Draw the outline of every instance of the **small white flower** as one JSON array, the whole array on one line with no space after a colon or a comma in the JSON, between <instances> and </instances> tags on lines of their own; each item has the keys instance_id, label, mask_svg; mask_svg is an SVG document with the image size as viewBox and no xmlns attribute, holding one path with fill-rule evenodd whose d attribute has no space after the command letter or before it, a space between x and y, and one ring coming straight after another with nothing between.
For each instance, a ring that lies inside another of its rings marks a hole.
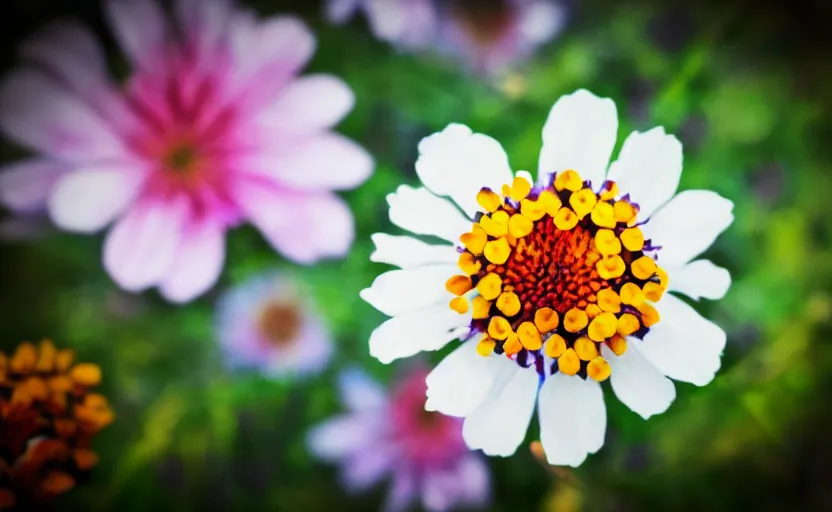
<instances>
[{"instance_id":1,"label":"small white flower","mask_svg":"<svg viewBox=\"0 0 832 512\"><path fill-rule=\"evenodd\" d=\"M412 233L447 240L448 244L427 243L409 236L372 235L377 249L370 258L402 268L381 274L360 296L391 318L372 332L370 353L384 363L427 350L438 350L456 338L462 343L429 374L426 409L465 418L463 433L468 446L491 455L510 456L522 442L537 402L543 448L550 464L577 466L604 444L606 413L600 382L609 378L616 397L645 419L666 410L675 397L674 379L702 386L711 381L718 370L727 335L668 290L696 299L720 299L731 285L728 272L706 260L694 260L733 222L732 202L711 191L691 190L675 194L682 170L682 145L661 127L628 136L616 161L608 164L616 140L617 116L615 104L582 89L555 102L544 127L537 182L524 170L514 174L498 141L456 123L420 142L416 169L424 187L403 186L388 196L391 222Z\"/></svg>"}]
</instances>

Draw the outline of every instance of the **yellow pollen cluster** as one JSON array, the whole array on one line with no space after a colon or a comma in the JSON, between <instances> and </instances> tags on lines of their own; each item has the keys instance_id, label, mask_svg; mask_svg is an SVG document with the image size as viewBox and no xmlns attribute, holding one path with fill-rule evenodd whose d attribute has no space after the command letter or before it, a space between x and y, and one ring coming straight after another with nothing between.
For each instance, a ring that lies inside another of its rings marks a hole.
<instances>
[{"instance_id":1,"label":"yellow pollen cluster","mask_svg":"<svg viewBox=\"0 0 832 512\"><path fill-rule=\"evenodd\" d=\"M462 274L449 277L445 288L455 296L449 307L462 314L471 311L473 328L483 334L477 348L481 355L504 354L524 366L535 365L540 372L544 354L554 361L552 370L602 381L610 376L610 365L601 355L601 344L606 344L613 353L620 355L626 350L628 336L640 336L660 319L651 303L659 301L667 286L667 275L656 263L636 221L639 207L620 196L616 183L606 182L600 192L594 192L573 169L557 173L549 186L534 190L524 177L516 177L512 184L503 186L500 194L484 187L476 196L483 211L470 231L461 235L462 250L458 263Z\"/></svg>"},{"instance_id":2,"label":"yellow pollen cluster","mask_svg":"<svg viewBox=\"0 0 832 512\"><path fill-rule=\"evenodd\" d=\"M0 510L11 507L39 506L72 488L80 477L98 463L98 457L91 449L91 441L95 434L113 421L114 417L104 396L88 391L100 383L102 377L100 367L87 363L73 364L74 354L68 350L59 350L49 341L42 341L38 347L31 343L22 343L10 357L0 351Z\"/></svg>"}]
</instances>

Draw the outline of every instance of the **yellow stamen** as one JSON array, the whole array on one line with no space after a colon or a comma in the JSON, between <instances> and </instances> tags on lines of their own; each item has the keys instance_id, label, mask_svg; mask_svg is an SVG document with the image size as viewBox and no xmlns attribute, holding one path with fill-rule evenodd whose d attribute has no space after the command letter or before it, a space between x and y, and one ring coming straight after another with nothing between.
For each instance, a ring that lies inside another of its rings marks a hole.
<instances>
[{"instance_id":1,"label":"yellow stamen","mask_svg":"<svg viewBox=\"0 0 832 512\"><path fill-rule=\"evenodd\" d=\"M490 337L496 340L505 340L508 335L512 330L510 323L505 318L497 316L491 317L488 327L488 333Z\"/></svg>"},{"instance_id":2,"label":"yellow stamen","mask_svg":"<svg viewBox=\"0 0 832 512\"><path fill-rule=\"evenodd\" d=\"M500 237L505 236L508 232L508 225L509 215L504 211L500 210L500 211L495 212L490 216L485 215L481 217L479 223L485 232L492 237Z\"/></svg>"},{"instance_id":3,"label":"yellow stamen","mask_svg":"<svg viewBox=\"0 0 832 512\"><path fill-rule=\"evenodd\" d=\"M611 369L608 362L602 357L598 357L590 361L587 367L587 375L597 382L602 382L611 376Z\"/></svg>"},{"instance_id":4,"label":"yellow stamen","mask_svg":"<svg viewBox=\"0 0 832 512\"><path fill-rule=\"evenodd\" d=\"M628 313L624 313L618 318L617 333L623 337L629 336L639 330L641 326L635 315Z\"/></svg>"},{"instance_id":5,"label":"yellow stamen","mask_svg":"<svg viewBox=\"0 0 832 512\"><path fill-rule=\"evenodd\" d=\"M601 310L616 313L620 312L621 298L612 288L606 288L597 292L597 302Z\"/></svg>"},{"instance_id":6,"label":"yellow stamen","mask_svg":"<svg viewBox=\"0 0 832 512\"><path fill-rule=\"evenodd\" d=\"M580 219L582 218L591 212L595 206L597 201L597 197L593 191L589 189L582 189L572 194L569 200L571 206Z\"/></svg>"},{"instance_id":7,"label":"yellow stamen","mask_svg":"<svg viewBox=\"0 0 832 512\"><path fill-rule=\"evenodd\" d=\"M481 296L479 295L472 298L472 309L473 307L472 317L475 319L484 319L489 317L491 303Z\"/></svg>"},{"instance_id":8,"label":"yellow stamen","mask_svg":"<svg viewBox=\"0 0 832 512\"><path fill-rule=\"evenodd\" d=\"M532 221L536 221L542 218L546 213L546 205L538 199L538 200L523 199L520 204L520 213Z\"/></svg>"},{"instance_id":9,"label":"yellow stamen","mask_svg":"<svg viewBox=\"0 0 832 512\"><path fill-rule=\"evenodd\" d=\"M644 296L649 300L656 302L660 300L664 292L664 288L658 283L649 281L644 285L643 290Z\"/></svg>"},{"instance_id":10,"label":"yellow stamen","mask_svg":"<svg viewBox=\"0 0 832 512\"><path fill-rule=\"evenodd\" d=\"M534 223L528 218L520 214L513 214L509 220L508 225L508 230L510 235L516 238L521 238L526 236L531 233L534 228Z\"/></svg>"},{"instance_id":11,"label":"yellow stamen","mask_svg":"<svg viewBox=\"0 0 832 512\"><path fill-rule=\"evenodd\" d=\"M520 201L528 196L531 190L531 185L528 180L522 177L518 176L514 178L510 193L511 198L516 201Z\"/></svg>"},{"instance_id":12,"label":"yellow stamen","mask_svg":"<svg viewBox=\"0 0 832 512\"><path fill-rule=\"evenodd\" d=\"M40 344L38 358L36 365L36 370L39 372L51 372L54 367L57 351L51 341L47 340L43 340Z\"/></svg>"},{"instance_id":13,"label":"yellow stamen","mask_svg":"<svg viewBox=\"0 0 832 512\"><path fill-rule=\"evenodd\" d=\"M447 291L457 296L463 295L472 289L473 286L472 281L470 276L456 275L449 278L446 282L445 286Z\"/></svg>"},{"instance_id":14,"label":"yellow stamen","mask_svg":"<svg viewBox=\"0 0 832 512\"><path fill-rule=\"evenodd\" d=\"M34 370L37 362L37 351L34 344L29 342L25 342L20 344L10 359L8 365L11 371L18 373L29 373Z\"/></svg>"},{"instance_id":15,"label":"yellow stamen","mask_svg":"<svg viewBox=\"0 0 832 512\"><path fill-rule=\"evenodd\" d=\"M534 324L541 333L546 333L554 330L558 326L559 322L558 312L548 307L544 307L536 310L534 317Z\"/></svg>"},{"instance_id":16,"label":"yellow stamen","mask_svg":"<svg viewBox=\"0 0 832 512\"><path fill-rule=\"evenodd\" d=\"M623 260L620 256L616 255L608 258L603 258L596 263L596 269L600 277L604 279L612 279L622 276L626 268Z\"/></svg>"},{"instance_id":17,"label":"yellow stamen","mask_svg":"<svg viewBox=\"0 0 832 512\"><path fill-rule=\"evenodd\" d=\"M614 314L609 312L604 312L593 319L588 328L588 334L591 339L599 342L611 337L615 334L618 325L618 321Z\"/></svg>"},{"instance_id":18,"label":"yellow stamen","mask_svg":"<svg viewBox=\"0 0 832 512\"><path fill-rule=\"evenodd\" d=\"M596 304L588 304L585 309L585 310L587 314L588 318L592 319L598 315L602 312L601 308Z\"/></svg>"},{"instance_id":19,"label":"yellow stamen","mask_svg":"<svg viewBox=\"0 0 832 512\"><path fill-rule=\"evenodd\" d=\"M580 360L574 349L568 348L558 359L558 366L559 370L566 375L575 376L580 369Z\"/></svg>"},{"instance_id":20,"label":"yellow stamen","mask_svg":"<svg viewBox=\"0 0 832 512\"><path fill-rule=\"evenodd\" d=\"M574 344L574 349L579 358L585 361L589 361L598 356L596 344L588 338L584 337L579 337Z\"/></svg>"},{"instance_id":21,"label":"yellow stamen","mask_svg":"<svg viewBox=\"0 0 832 512\"><path fill-rule=\"evenodd\" d=\"M554 217L562 206L562 202L559 197L549 190L543 190L538 198L538 203L544 207L547 214Z\"/></svg>"},{"instance_id":22,"label":"yellow stamen","mask_svg":"<svg viewBox=\"0 0 832 512\"><path fill-rule=\"evenodd\" d=\"M600 200L605 201L612 200L619 195L619 189L616 183L611 181L607 181L603 190L600 195Z\"/></svg>"},{"instance_id":23,"label":"yellow stamen","mask_svg":"<svg viewBox=\"0 0 832 512\"><path fill-rule=\"evenodd\" d=\"M637 227L636 227L626 229L621 233L620 238L625 248L631 251L639 251L643 248L645 240L642 231Z\"/></svg>"},{"instance_id":24,"label":"yellow stamen","mask_svg":"<svg viewBox=\"0 0 832 512\"><path fill-rule=\"evenodd\" d=\"M484 357L489 356L493 351L496 345L495 341L487 337L483 337L478 343L476 349L478 354Z\"/></svg>"},{"instance_id":25,"label":"yellow stamen","mask_svg":"<svg viewBox=\"0 0 832 512\"><path fill-rule=\"evenodd\" d=\"M79 385L88 387L97 386L101 381L101 377L102 377L100 368L96 365L91 363L80 363L73 368L70 375L74 382Z\"/></svg>"},{"instance_id":26,"label":"yellow stamen","mask_svg":"<svg viewBox=\"0 0 832 512\"><path fill-rule=\"evenodd\" d=\"M614 353L619 356L623 355L627 349L627 342L625 338L618 334L615 334L607 343L608 345L613 352Z\"/></svg>"},{"instance_id":27,"label":"yellow stamen","mask_svg":"<svg viewBox=\"0 0 832 512\"><path fill-rule=\"evenodd\" d=\"M622 287L620 291L621 302L624 304L636 306L640 305L645 299L643 292L635 283L625 283Z\"/></svg>"},{"instance_id":28,"label":"yellow stamen","mask_svg":"<svg viewBox=\"0 0 832 512\"><path fill-rule=\"evenodd\" d=\"M594 238L595 244L597 249L602 255L607 256L618 255L621 251L621 243L613 231L608 229L599 229Z\"/></svg>"},{"instance_id":29,"label":"yellow stamen","mask_svg":"<svg viewBox=\"0 0 832 512\"><path fill-rule=\"evenodd\" d=\"M477 194L476 199L479 205L487 212L495 212L502 204L502 200L500 196L489 188L483 187Z\"/></svg>"},{"instance_id":30,"label":"yellow stamen","mask_svg":"<svg viewBox=\"0 0 832 512\"><path fill-rule=\"evenodd\" d=\"M656 265L655 261L648 256L642 256L631 263L631 271L636 278L644 280L649 279L655 273Z\"/></svg>"},{"instance_id":31,"label":"yellow stamen","mask_svg":"<svg viewBox=\"0 0 832 512\"><path fill-rule=\"evenodd\" d=\"M628 224L635 218L636 214L636 210L633 205L626 201L616 201L613 206L614 207L615 219L618 222L622 222Z\"/></svg>"},{"instance_id":32,"label":"yellow stamen","mask_svg":"<svg viewBox=\"0 0 832 512\"><path fill-rule=\"evenodd\" d=\"M508 336L506 340L503 345L503 349L505 353L509 355L513 355L518 353L524 348L518 337L518 335L512 332Z\"/></svg>"},{"instance_id":33,"label":"yellow stamen","mask_svg":"<svg viewBox=\"0 0 832 512\"><path fill-rule=\"evenodd\" d=\"M461 314L467 313L469 308L468 300L464 297L456 297L450 301L449 305L451 309Z\"/></svg>"},{"instance_id":34,"label":"yellow stamen","mask_svg":"<svg viewBox=\"0 0 832 512\"><path fill-rule=\"evenodd\" d=\"M637 307L638 311L642 314L641 320L645 327L649 327L656 324L660 320L660 316L658 312L651 304L645 302Z\"/></svg>"},{"instance_id":35,"label":"yellow stamen","mask_svg":"<svg viewBox=\"0 0 832 512\"><path fill-rule=\"evenodd\" d=\"M565 339L561 336L557 334L552 334L547 340L545 344L545 351L546 355L552 358L558 358L565 352L567 348Z\"/></svg>"},{"instance_id":36,"label":"yellow stamen","mask_svg":"<svg viewBox=\"0 0 832 512\"><path fill-rule=\"evenodd\" d=\"M500 276L493 273L489 273L480 280L477 285L476 288L479 293L485 300L490 301L496 299L500 294L502 286L502 280Z\"/></svg>"},{"instance_id":37,"label":"yellow stamen","mask_svg":"<svg viewBox=\"0 0 832 512\"><path fill-rule=\"evenodd\" d=\"M74 359L74 352L69 349L63 349L58 352L56 359L56 370L59 372L66 372Z\"/></svg>"},{"instance_id":38,"label":"yellow stamen","mask_svg":"<svg viewBox=\"0 0 832 512\"><path fill-rule=\"evenodd\" d=\"M532 322L524 322L517 328L517 334L522 345L528 350L539 350L542 346L542 340L539 332Z\"/></svg>"},{"instance_id":39,"label":"yellow stamen","mask_svg":"<svg viewBox=\"0 0 832 512\"><path fill-rule=\"evenodd\" d=\"M485 258L492 263L500 265L505 263L508 259L511 250L508 241L505 237L503 237L487 242L484 249Z\"/></svg>"},{"instance_id":40,"label":"yellow stamen","mask_svg":"<svg viewBox=\"0 0 832 512\"><path fill-rule=\"evenodd\" d=\"M667 288L669 281L669 277L666 271L662 267L657 266L656 271L657 276L658 274L660 286L665 289Z\"/></svg>"},{"instance_id":41,"label":"yellow stamen","mask_svg":"<svg viewBox=\"0 0 832 512\"><path fill-rule=\"evenodd\" d=\"M557 228L562 231L568 231L574 228L579 223L579 217L570 209L566 207L561 207L554 217L554 222Z\"/></svg>"},{"instance_id":42,"label":"yellow stamen","mask_svg":"<svg viewBox=\"0 0 832 512\"><path fill-rule=\"evenodd\" d=\"M460 240L467 250L473 254L478 255L482 254L483 250L488 239L486 232L479 224L474 224L471 232L462 234Z\"/></svg>"},{"instance_id":43,"label":"yellow stamen","mask_svg":"<svg viewBox=\"0 0 832 512\"><path fill-rule=\"evenodd\" d=\"M573 170L566 170L557 174L554 181L554 186L557 191L561 191L565 189L574 192L580 190L583 186L583 182L578 173Z\"/></svg>"},{"instance_id":44,"label":"yellow stamen","mask_svg":"<svg viewBox=\"0 0 832 512\"><path fill-rule=\"evenodd\" d=\"M472 254L466 251L460 254L458 261L458 265L461 270L466 274L470 276L477 274L480 270L482 265L480 261L476 260Z\"/></svg>"},{"instance_id":45,"label":"yellow stamen","mask_svg":"<svg viewBox=\"0 0 832 512\"><path fill-rule=\"evenodd\" d=\"M573 308L565 313L563 320L563 326L568 332L577 333L588 325L588 317L585 311L575 308Z\"/></svg>"},{"instance_id":46,"label":"yellow stamen","mask_svg":"<svg viewBox=\"0 0 832 512\"><path fill-rule=\"evenodd\" d=\"M607 228L613 228L616 226L616 222L614 213L614 209L612 205L606 202L601 201L596 204L591 213L591 219L597 226Z\"/></svg>"},{"instance_id":47,"label":"yellow stamen","mask_svg":"<svg viewBox=\"0 0 832 512\"><path fill-rule=\"evenodd\" d=\"M521 304L518 296L513 292L503 292L497 299L496 304L497 308L505 315L509 317L515 316L521 310Z\"/></svg>"}]
</instances>

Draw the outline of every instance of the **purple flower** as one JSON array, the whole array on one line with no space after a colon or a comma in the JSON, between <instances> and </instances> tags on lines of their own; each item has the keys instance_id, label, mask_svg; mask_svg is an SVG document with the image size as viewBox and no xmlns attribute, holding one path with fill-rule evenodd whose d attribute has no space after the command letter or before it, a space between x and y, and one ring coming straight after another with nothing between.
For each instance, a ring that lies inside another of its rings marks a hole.
<instances>
[{"instance_id":1,"label":"purple flower","mask_svg":"<svg viewBox=\"0 0 832 512\"><path fill-rule=\"evenodd\" d=\"M517 61L528 57L534 49L554 38L562 29L565 18L565 8L556 0L500 0L496 1L462 0L443 2L431 0L328 0L326 16L333 23L343 23L359 9L363 10L371 29L376 37L406 50L420 49L431 46L441 52L456 55L476 71L491 74L501 72Z\"/></svg>"},{"instance_id":2,"label":"purple flower","mask_svg":"<svg viewBox=\"0 0 832 512\"><path fill-rule=\"evenodd\" d=\"M381 387L358 369L351 369L340 374L339 385L341 400L349 411L314 428L308 438L310 449L317 457L341 465L343 485L351 491L361 491L370 487L386 476L392 477L392 487L383 506L386 511L405 510L415 499L420 499L424 508L430 511L445 511L460 506L483 506L489 499L490 476L487 467L479 453L470 452L463 441L461 420L424 409L427 369L416 367L407 372L388 396Z\"/></svg>"},{"instance_id":3,"label":"purple flower","mask_svg":"<svg viewBox=\"0 0 832 512\"><path fill-rule=\"evenodd\" d=\"M354 96L345 82L328 75L296 76L314 52L315 37L299 19L282 16L259 21L251 12L235 9L229 0L177 0L174 20L167 20L159 4L152 0L108 0L105 4L108 19L133 71L122 88L109 81L103 52L88 29L69 21L56 24L26 42L20 51L27 65L10 73L0 89L0 128L8 137L38 153L34 158L8 166L0 176L0 200L14 210L24 212L47 207L54 223L64 230L93 234L113 222L104 245L104 266L115 281L126 290L137 291L156 286L170 301L187 302L215 284L225 261L225 231L247 220L256 226L276 250L300 264L345 254L354 237L353 216L344 202L331 191L352 188L365 181L373 169L372 159L362 147L330 130L353 108Z\"/></svg>"},{"instance_id":4,"label":"purple flower","mask_svg":"<svg viewBox=\"0 0 832 512\"><path fill-rule=\"evenodd\" d=\"M318 373L326 367L332 354L332 342L326 329L307 297L287 276L272 272L253 277L225 293L218 302L216 320L216 330L227 364L233 368L255 368L272 377L299 376Z\"/></svg>"}]
</instances>

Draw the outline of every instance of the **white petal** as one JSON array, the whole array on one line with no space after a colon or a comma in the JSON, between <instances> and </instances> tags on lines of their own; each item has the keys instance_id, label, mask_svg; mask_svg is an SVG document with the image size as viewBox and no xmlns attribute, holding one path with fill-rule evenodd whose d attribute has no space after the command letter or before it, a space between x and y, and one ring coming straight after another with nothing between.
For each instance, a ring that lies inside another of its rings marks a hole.
<instances>
[{"instance_id":1,"label":"white petal","mask_svg":"<svg viewBox=\"0 0 832 512\"><path fill-rule=\"evenodd\" d=\"M707 249L716 239L733 221L733 203L714 192L702 190L688 190L680 193L659 209L641 229L646 239L651 239L654 246L661 246L658 256L659 263L666 267L681 266Z\"/></svg>"},{"instance_id":2,"label":"white petal","mask_svg":"<svg viewBox=\"0 0 832 512\"><path fill-rule=\"evenodd\" d=\"M450 202L434 195L424 188L414 188L402 184L395 193L388 194L387 201L390 207L389 215L392 223L415 234L436 236L454 243L458 243L460 235L471 230L472 222L464 217Z\"/></svg>"},{"instance_id":3,"label":"white petal","mask_svg":"<svg viewBox=\"0 0 832 512\"><path fill-rule=\"evenodd\" d=\"M54 223L65 230L87 233L96 232L110 223L131 204L139 192L142 181L142 172L135 169L102 169L69 172L56 183L48 201L49 212Z\"/></svg>"},{"instance_id":4,"label":"white petal","mask_svg":"<svg viewBox=\"0 0 832 512\"><path fill-rule=\"evenodd\" d=\"M661 317L660 321L652 327L639 346L642 355L660 371L671 378L692 383L699 386L705 385L713 379L721 364L721 357L726 341L726 333L712 322L704 318L689 305L671 294L665 294L655 306Z\"/></svg>"},{"instance_id":5,"label":"white petal","mask_svg":"<svg viewBox=\"0 0 832 512\"><path fill-rule=\"evenodd\" d=\"M411 356L421 351L427 351L438 350L457 337L456 330L469 324L471 315L462 315L450 309L447 304L440 304L392 318L386 321L373 331L369 340L370 354L381 362L387 364L396 359Z\"/></svg>"},{"instance_id":6,"label":"white petal","mask_svg":"<svg viewBox=\"0 0 832 512\"><path fill-rule=\"evenodd\" d=\"M616 107L611 99L597 97L588 91L581 89L569 95L562 96L552 107L543 129L543 146L540 153L539 172L539 179L543 179L545 175L570 169L578 172L584 180L590 180L594 189L598 189L604 181L607 167L616 140L618 123Z\"/></svg>"},{"instance_id":7,"label":"white petal","mask_svg":"<svg viewBox=\"0 0 832 512\"><path fill-rule=\"evenodd\" d=\"M494 381L500 369L507 365L516 366L514 362L504 357L495 355L484 357L475 351L479 340L473 339L467 341L442 360L426 378L427 390L427 400L424 408L429 411L437 411L448 416L465 417L472 413L490 393Z\"/></svg>"},{"instance_id":8,"label":"white petal","mask_svg":"<svg viewBox=\"0 0 832 512\"><path fill-rule=\"evenodd\" d=\"M550 464L577 467L582 464L588 454L595 453L603 446L606 427L606 410L600 385L592 380L556 373L545 380L540 392L538 410L540 423L542 447Z\"/></svg>"},{"instance_id":9,"label":"white petal","mask_svg":"<svg viewBox=\"0 0 832 512\"><path fill-rule=\"evenodd\" d=\"M602 354L609 362L612 372L610 378L612 388L619 400L645 419L653 415L665 412L670 405L675 399L676 393L674 384L641 355L638 348L639 340L631 340L624 354L617 356L606 346L602 346Z\"/></svg>"},{"instance_id":10,"label":"white petal","mask_svg":"<svg viewBox=\"0 0 832 512\"><path fill-rule=\"evenodd\" d=\"M46 67L66 81L76 93L82 94L85 89L93 89L108 81L107 71L103 53L92 32L80 23L73 21L61 21L48 26L23 43L20 50L21 56Z\"/></svg>"},{"instance_id":11,"label":"white petal","mask_svg":"<svg viewBox=\"0 0 832 512\"><path fill-rule=\"evenodd\" d=\"M353 367L341 372L338 377L338 388L341 400L346 407L354 411L359 411L371 409L381 409L387 402L384 389L376 382L369 377L364 371L357 367Z\"/></svg>"},{"instance_id":12,"label":"white petal","mask_svg":"<svg viewBox=\"0 0 832 512\"><path fill-rule=\"evenodd\" d=\"M184 197L180 196L170 201L140 204L135 205L127 214L117 221L108 234L104 246L104 265L111 277L123 288L129 291L138 291L160 282L163 278L175 259L187 213L188 203Z\"/></svg>"},{"instance_id":13,"label":"white petal","mask_svg":"<svg viewBox=\"0 0 832 512\"><path fill-rule=\"evenodd\" d=\"M482 449L487 456L512 456L525 438L527 429L533 412L539 384L538 374L532 369L522 368L517 364L502 365L488 396L482 404L465 419L463 426L463 436L469 449Z\"/></svg>"},{"instance_id":14,"label":"white petal","mask_svg":"<svg viewBox=\"0 0 832 512\"><path fill-rule=\"evenodd\" d=\"M0 201L5 206L13 211L23 213L41 209L45 206L54 185L67 170L65 165L53 161L38 159L32 159L12 163L0 168Z\"/></svg>"},{"instance_id":15,"label":"white petal","mask_svg":"<svg viewBox=\"0 0 832 512\"><path fill-rule=\"evenodd\" d=\"M566 10L563 5L549 0L537 0L530 2L525 2L521 7L519 29L523 38L530 43L537 44L542 44L554 38L562 29L566 20Z\"/></svg>"},{"instance_id":16,"label":"white petal","mask_svg":"<svg viewBox=\"0 0 832 512\"><path fill-rule=\"evenodd\" d=\"M375 250L370 257L371 261L390 264L404 269L432 264L443 263L451 264L458 261L459 254L452 245L432 245L408 236L396 236L383 233L376 233L370 236L375 246Z\"/></svg>"},{"instance_id":17,"label":"white petal","mask_svg":"<svg viewBox=\"0 0 832 512\"><path fill-rule=\"evenodd\" d=\"M373 282L370 288L366 288L360 292L360 297L381 312L389 316L394 316L417 310L430 305L442 304L446 306L455 296L446 290L445 283L451 276L460 273L457 265L435 265L406 270L392 270L379 275Z\"/></svg>"},{"instance_id":18,"label":"white petal","mask_svg":"<svg viewBox=\"0 0 832 512\"><path fill-rule=\"evenodd\" d=\"M120 44L135 66L148 68L161 65L164 61L164 54L168 28L162 8L155 0L108 0L105 4L105 12Z\"/></svg>"},{"instance_id":19,"label":"white petal","mask_svg":"<svg viewBox=\"0 0 832 512\"><path fill-rule=\"evenodd\" d=\"M160 287L161 294L167 299L175 303L185 303L204 293L216 283L222 270L225 259L225 228L219 224L214 222L204 222L190 226L183 232L181 242L175 259Z\"/></svg>"},{"instance_id":20,"label":"white petal","mask_svg":"<svg viewBox=\"0 0 832 512\"><path fill-rule=\"evenodd\" d=\"M499 192L503 185L511 183L513 177L506 153L498 142L489 136L473 132L467 126L459 124L451 124L445 130L426 137L419 144L419 157L415 165L417 173L425 186L437 195L450 197L471 217L481 209L476 200L477 193L485 186Z\"/></svg>"},{"instance_id":21,"label":"white petal","mask_svg":"<svg viewBox=\"0 0 832 512\"><path fill-rule=\"evenodd\" d=\"M379 419L377 414L344 414L336 417L311 429L307 437L307 442L310 452L320 459L331 461L336 461L352 454L373 443L379 434Z\"/></svg>"},{"instance_id":22,"label":"white petal","mask_svg":"<svg viewBox=\"0 0 832 512\"><path fill-rule=\"evenodd\" d=\"M666 134L663 127L657 127L643 133L633 131L625 141L617 160L611 164L607 178L617 183L622 194L629 194L632 200L639 204L639 219L647 219L658 208L673 196L678 186L682 171L682 146L675 136Z\"/></svg>"},{"instance_id":23,"label":"white petal","mask_svg":"<svg viewBox=\"0 0 832 512\"><path fill-rule=\"evenodd\" d=\"M337 24L343 24L350 18L353 16L361 0L326 0L325 5L325 17L330 23Z\"/></svg>"},{"instance_id":24,"label":"white petal","mask_svg":"<svg viewBox=\"0 0 832 512\"><path fill-rule=\"evenodd\" d=\"M697 301L702 297L713 300L722 299L731 285L731 275L726 269L717 266L708 260L696 260L682 267L670 268L665 269L669 277L668 290L682 292Z\"/></svg>"}]
</instances>

